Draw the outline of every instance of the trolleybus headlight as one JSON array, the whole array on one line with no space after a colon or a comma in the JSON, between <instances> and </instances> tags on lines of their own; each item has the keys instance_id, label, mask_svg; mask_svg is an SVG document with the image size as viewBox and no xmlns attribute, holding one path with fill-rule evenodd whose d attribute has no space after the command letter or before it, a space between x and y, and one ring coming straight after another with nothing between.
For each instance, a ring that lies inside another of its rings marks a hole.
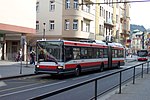
<instances>
[{"instance_id":1,"label":"trolleybus headlight","mask_svg":"<svg viewBox=\"0 0 150 100\"><path fill-rule=\"evenodd\" d=\"M63 69L63 66L59 66L56 68L60 69Z\"/></svg>"},{"instance_id":2,"label":"trolleybus headlight","mask_svg":"<svg viewBox=\"0 0 150 100\"><path fill-rule=\"evenodd\" d=\"M39 65L37 63L36 67L39 68Z\"/></svg>"}]
</instances>

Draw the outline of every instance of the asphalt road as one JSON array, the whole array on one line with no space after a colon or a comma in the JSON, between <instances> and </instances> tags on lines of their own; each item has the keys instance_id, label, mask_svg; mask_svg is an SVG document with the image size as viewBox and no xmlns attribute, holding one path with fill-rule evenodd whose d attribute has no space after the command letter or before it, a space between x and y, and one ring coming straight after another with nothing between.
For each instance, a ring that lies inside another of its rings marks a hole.
<instances>
[{"instance_id":1,"label":"asphalt road","mask_svg":"<svg viewBox=\"0 0 150 100\"><path fill-rule=\"evenodd\" d=\"M71 76L67 76L64 78L51 77L50 75L44 75L36 77L18 78L20 79L7 80L3 82L7 85L0 87L0 100L22 100L26 100L35 96L43 94L54 90L58 89L74 84L99 76L112 72L120 70L121 69L112 69L114 70L109 70L102 72L91 72L85 73L82 75L78 77ZM47 100L88 100L92 97L94 96L94 82L88 84L77 88L51 97L46 99ZM116 74L105 79L99 80L98 83L98 93L99 93L109 88L118 84L119 82L119 74ZM126 80L132 76L133 74L133 70L128 70L130 71L125 71L122 76L123 76L123 79L121 80ZM121 68L125 68L141 62L133 62L129 63L125 63L127 64ZM136 73L141 72L141 68L137 68L136 71Z\"/></svg>"}]
</instances>

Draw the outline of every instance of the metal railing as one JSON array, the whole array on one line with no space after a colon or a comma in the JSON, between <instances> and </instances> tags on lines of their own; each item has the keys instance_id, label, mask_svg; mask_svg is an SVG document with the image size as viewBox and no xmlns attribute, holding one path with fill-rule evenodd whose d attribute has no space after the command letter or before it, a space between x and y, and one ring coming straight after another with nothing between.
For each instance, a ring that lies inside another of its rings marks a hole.
<instances>
[{"instance_id":1,"label":"metal railing","mask_svg":"<svg viewBox=\"0 0 150 100\"><path fill-rule=\"evenodd\" d=\"M118 87L119 89L119 93L120 95L122 91L121 90L123 84L128 81L132 79L134 85L135 83L135 79L137 75L141 75L141 78L143 78L144 72L144 66L142 65L147 64L146 71L147 75L149 72L149 63L150 61L146 61L148 62L144 62L140 64L135 65L125 69L122 69L118 71L107 74L97 77L96 77L92 79L87 80L79 83L75 84L65 87L61 88L57 90L52 91L48 93L44 94L41 95L36 97L30 98L30 100L39 100L50 97L63 92L73 89L77 88L77 87L85 85L89 83L94 82L95 84L94 97L90 98L93 99L97 100L97 97L113 89ZM97 84L98 86L97 82L98 83L97 81L108 77L116 74L119 74L119 81L118 85L113 86L110 88L106 90L101 93L98 94L98 88ZM128 79L124 81L122 81L122 72L129 70L132 69L133 69L133 76ZM141 66L141 72L137 74L136 75L136 70L135 68L139 66Z\"/></svg>"}]
</instances>

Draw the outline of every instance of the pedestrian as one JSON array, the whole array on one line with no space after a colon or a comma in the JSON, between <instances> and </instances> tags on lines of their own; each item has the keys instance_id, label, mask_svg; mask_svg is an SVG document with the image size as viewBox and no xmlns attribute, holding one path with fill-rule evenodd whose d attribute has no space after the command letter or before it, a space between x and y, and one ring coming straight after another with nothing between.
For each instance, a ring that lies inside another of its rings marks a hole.
<instances>
[{"instance_id":1,"label":"pedestrian","mask_svg":"<svg viewBox=\"0 0 150 100\"><path fill-rule=\"evenodd\" d=\"M30 64L35 64L35 53L34 48L30 53L30 57L31 59L30 60Z\"/></svg>"},{"instance_id":2,"label":"pedestrian","mask_svg":"<svg viewBox=\"0 0 150 100\"><path fill-rule=\"evenodd\" d=\"M22 49L20 49L17 53L15 61L17 61L17 62L21 60L22 54Z\"/></svg>"}]
</instances>

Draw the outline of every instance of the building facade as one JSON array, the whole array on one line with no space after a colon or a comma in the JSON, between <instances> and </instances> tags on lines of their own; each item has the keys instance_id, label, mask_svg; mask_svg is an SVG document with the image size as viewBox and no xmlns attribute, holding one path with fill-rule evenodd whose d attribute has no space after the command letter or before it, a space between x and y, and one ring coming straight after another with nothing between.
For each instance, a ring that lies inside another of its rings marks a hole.
<instances>
[{"instance_id":1,"label":"building facade","mask_svg":"<svg viewBox=\"0 0 150 100\"><path fill-rule=\"evenodd\" d=\"M36 7L37 14L36 29L37 30L36 39L44 39L42 38L51 39L62 39L71 40L90 39L95 39L95 6L85 5L80 6L77 4L81 3L81 0L37 0ZM85 0L85 2L95 2L95 0L89 0L91 1Z\"/></svg>"},{"instance_id":2,"label":"building facade","mask_svg":"<svg viewBox=\"0 0 150 100\"><path fill-rule=\"evenodd\" d=\"M119 42L128 48L130 47L130 42L128 42L130 35L130 13L129 15L130 11L129 13L130 9L130 4L128 3L124 3L120 4L120 21L119 28L120 28L119 32L120 34L119 39L118 43ZM129 0L125 0L123 1L127 1Z\"/></svg>"},{"instance_id":3,"label":"building facade","mask_svg":"<svg viewBox=\"0 0 150 100\"><path fill-rule=\"evenodd\" d=\"M129 39L130 25L130 20L129 11L130 5L126 3L112 3L115 2L120 2L117 0L112 0L114 1L108 0L110 1L100 0L102 1L97 0L97 3L100 3L96 5L96 25L95 23L96 31L96 39L101 40L112 41L119 42L126 46L128 45L127 42L128 37ZM105 4L100 4L102 3L107 3ZM126 2L124 1L122 0L122 2Z\"/></svg>"},{"instance_id":4,"label":"building facade","mask_svg":"<svg viewBox=\"0 0 150 100\"><path fill-rule=\"evenodd\" d=\"M37 18L36 23L36 36L32 37L30 37L30 44L35 43L34 41L38 39L63 39L70 40L91 39L108 41L119 42L126 46L127 46L127 42L126 42L129 37L130 27L130 22L129 11L130 5L126 3L112 3L115 2L120 2L117 0L108 0L110 1L102 0L37 0L36 6L36 10L37 14L36 13Z\"/></svg>"}]
</instances>

